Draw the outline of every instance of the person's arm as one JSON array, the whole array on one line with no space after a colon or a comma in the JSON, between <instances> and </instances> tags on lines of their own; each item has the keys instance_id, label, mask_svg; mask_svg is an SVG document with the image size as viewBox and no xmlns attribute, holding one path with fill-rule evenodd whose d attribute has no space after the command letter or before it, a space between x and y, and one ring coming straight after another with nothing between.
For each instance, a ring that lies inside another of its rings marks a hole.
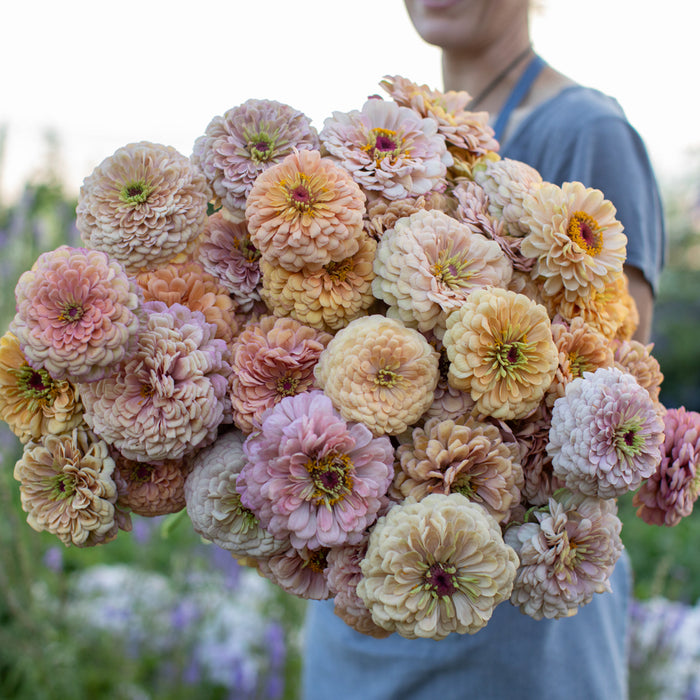
<instances>
[{"instance_id":1,"label":"person's arm","mask_svg":"<svg viewBox=\"0 0 700 700\"><path fill-rule=\"evenodd\" d=\"M628 265L624 265L624 271L627 276L629 285L629 292L636 304L639 314L639 323L633 338L645 344L649 343L651 332L654 298L651 286L639 268Z\"/></svg>"}]
</instances>

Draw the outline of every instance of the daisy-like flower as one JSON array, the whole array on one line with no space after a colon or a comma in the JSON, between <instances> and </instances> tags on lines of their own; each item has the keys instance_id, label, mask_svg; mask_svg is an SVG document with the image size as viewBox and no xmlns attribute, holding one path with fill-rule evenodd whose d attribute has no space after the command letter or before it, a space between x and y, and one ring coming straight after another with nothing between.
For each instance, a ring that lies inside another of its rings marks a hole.
<instances>
[{"instance_id":1,"label":"daisy-like flower","mask_svg":"<svg viewBox=\"0 0 700 700\"><path fill-rule=\"evenodd\" d=\"M315 386L314 367L331 338L329 334L314 329L291 318L276 318L265 315L259 322L249 324L238 337L232 346L230 390L234 421L239 428L247 433L252 432L259 422L264 412L286 397L307 391Z\"/></svg>"},{"instance_id":2,"label":"daisy-like flower","mask_svg":"<svg viewBox=\"0 0 700 700\"><path fill-rule=\"evenodd\" d=\"M233 223L218 212L209 217L199 239L195 257L208 273L218 279L220 283L233 298L241 312L247 313L252 310L255 303L261 299L259 291L261 276L259 265L260 252L252 245L246 222Z\"/></svg>"},{"instance_id":3,"label":"daisy-like flower","mask_svg":"<svg viewBox=\"0 0 700 700\"><path fill-rule=\"evenodd\" d=\"M700 414L682 407L677 409L668 409L663 417L665 438L662 448L662 461L653 475L643 482L632 503L637 507L637 515L650 524L670 526L676 526L683 517L690 515L700 492Z\"/></svg>"},{"instance_id":4,"label":"daisy-like flower","mask_svg":"<svg viewBox=\"0 0 700 700\"><path fill-rule=\"evenodd\" d=\"M547 451L551 457L554 472L571 490L602 498L613 498L638 488L643 480L651 476L661 461L661 448L664 438L664 425L648 392L636 382L633 376L616 368L600 368L592 373L587 372L567 385L565 396L555 401Z\"/></svg>"},{"instance_id":5,"label":"daisy-like flower","mask_svg":"<svg viewBox=\"0 0 700 700\"><path fill-rule=\"evenodd\" d=\"M454 493L449 495L431 494L419 502L407 501L394 507L376 523L370 536L367 554L361 564L363 576L357 587L357 592L370 610L375 624L405 637L442 639L451 633L475 633L487 624L496 606L510 595L518 561L515 551L503 542L499 526L482 507L469 501L462 494Z\"/></svg>"},{"instance_id":6,"label":"daisy-like flower","mask_svg":"<svg viewBox=\"0 0 700 700\"><path fill-rule=\"evenodd\" d=\"M614 363L616 367L633 375L639 384L646 389L653 400L658 403L663 376L658 360L652 356L653 344L644 345L638 341L632 339L613 342L614 352Z\"/></svg>"},{"instance_id":7,"label":"daisy-like flower","mask_svg":"<svg viewBox=\"0 0 700 700\"><path fill-rule=\"evenodd\" d=\"M504 443L496 426L469 418L458 420L429 419L423 428L417 427L412 430L412 442L400 445L396 452L400 467L395 476L395 486L405 498L420 500L430 493L460 493L471 501L481 504L499 523L508 517L511 509L520 502L520 488L523 484L522 470L519 461L519 448L516 442Z\"/></svg>"},{"instance_id":8,"label":"daisy-like flower","mask_svg":"<svg viewBox=\"0 0 700 700\"><path fill-rule=\"evenodd\" d=\"M587 297L578 297L573 301L568 301L563 291L552 297L545 295L542 302L546 307L551 318L560 317L571 323L575 317L581 317L587 325L596 330L610 340L615 339L626 340L631 338L639 322L639 315L634 301L629 293L627 276L623 273L605 285L602 291L593 289Z\"/></svg>"},{"instance_id":9,"label":"daisy-like flower","mask_svg":"<svg viewBox=\"0 0 700 700\"><path fill-rule=\"evenodd\" d=\"M517 552L520 562L510 602L535 619L567 617L576 614L578 608L590 602L594 594L611 590L608 579L622 551L622 543L620 537L621 524L616 514L615 500L603 500L579 495L563 494L559 497L550 499L547 506L533 512L534 521L511 527L506 531L505 539Z\"/></svg>"},{"instance_id":10,"label":"daisy-like flower","mask_svg":"<svg viewBox=\"0 0 700 700\"><path fill-rule=\"evenodd\" d=\"M431 117L437 121L439 133L443 135L455 159L471 163L487 153L498 151L499 145L494 136L494 132L488 123L488 112L472 112L465 109L472 97L465 91L440 91L431 89L426 85L420 85L400 76L386 76L380 84L399 105L413 109L423 117Z\"/></svg>"},{"instance_id":11,"label":"daisy-like flower","mask_svg":"<svg viewBox=\"0 0 700 700\"><path fill-rule=\"evenodd\" d=\"M27 523L38 532L46 530L55 535L66 545L89 546L105 541L107 537L116 535L115 515L116 487L112 477L115 464L109 454L108 445L82 429L76 428L72 433L46 436L39 442L30 442L25 445L23 457L14 466L14 478L19 481L22 507L27 514Z\"/></svg>"},{"instance_id":12,"label":"daisy-like flower","mask_svg":"<svg viewBox=\"0 0 700 700\"><path fill-rule=\"evenodd\" d=\"M274 583L288 593L305 599L322 600L330 598L332 594L327 581L327 557L330 549L323 547L313 550L307 548L297 549L289 547L268 557L261 558L256 561L258 573Z\"/></svg>"},{"instance_id":13,"label":"daisy-like flower","mask_svg":"<svg viewBox=\"0 0 700 700\"><path fill-rule=\"evenodd\" d=\"M558 363L556 347L552 339L549 319L544 308L523 295L498 288L485 288L472 291L462 306L447 317L447 330L443 339L450 362L449 381L454 387L470 392L478 410L487 415L506 420L525 417L537 407L554 376Z\"/></svg>"},{"instance_id":14,"label":"daisy-like flower","mask_svg":"<svg viewBox=\"0 0 700 700\"><path fill-rule=\"evenodd\" d=\"M59 434L70 431L82 423L82 407L75 386L67 380L56 380L43 368L36 369L30 366L20 349L18 339L8 331L0 340L0 417L23 443L39 439L46 434Z\"/></svg>"},{"instance_id":15,"label":"daisy-like flower","mask_svg":"<svg viewBox=\"0 0 700 700\"><path fill-rule=\"evenodd\" d=\"M588 296L591 290L603 291L606 284L620 274L625 259L627 238L619 221L615 218L616 210L612 203L605 199L602 191L585 187L581 182L570 182L559 187L551 183L543 183L524 199L522 205L526 212L520 223L529 230L521 245L522 254L537 260L531 273L542 280L545 293L552 296L562 292L569 303Z\"/></svg>"},{"instance_id":16,"label":"daisy-like flower","mask_svg":"<svg viewBox=\"0 0 700 700\"><path fill-rule=\"evenodd\" d=\"M230 366L227 361L228 351L225 342L215 337L215 326L206 322L201 312L194 312L179 304L168 307L162 302L153 301L143 304L147 317L138 339L138 346L132 356L120 366L117 372L103 380L78 386L84 405L86 422L96 433L128 459L147 462L181 459L214 440L219 426L223 419Z\"/></svg>"},{"instance_id":17,"label":"daisy-like flower","mask_svg":"<svg viewBox=\"0 0 700 700\"><path fill-rule=\"evenodd\" d=\"M521 222L526 213L523 203L525 197L533 193L542 183L542 178L537 170L520 161L506 158L495 160L486 160L473 168L473 180L482 187L488 196L488 212L496 219L502 222L510 236L521 237L529 233L529 229Z\"/></svg>"},{"instance_id":18,"label":"daisy-like flower","mask_svg":"<svg viewBox=\"0 0 700 700\"><path fill-rule=\"evenodd\" d=\"M447 151L444 137L438 133L438 124L434 119L421 117L412 109L379 99L369 99L360 111L354 110L347 113L335 112L325 120L320 137L323 146L342 166L364 190L377 192L390 201L423 195L433 191L445 191L447 166L452 164L452 157Z\"/></svg>"},{"instance_id":19,"label":"daisy-like flower","mask_svg":"<svg viewBox=\"0 0 700 700\"><path fill-rule=\"evenodd\" d=\"M199 451L192 461L192 469L185 482L184 492L188 513L194 529L199 535L239 557L267 557L288 547L288 541L278 539L262 528L256 516L241 503L240 495L236 487L236 479L247 460L243 452L244 435L234 430L221 434L215 443Z\"/></svg>"},{"instance_id":20,"label":"daisy-like flower","mask_svg":"<svg viewBox=\"0 0 700 700\"><path fill-rule=\"evenodd\" d=\"M299 151L288 156L280 163L268 169L256 179L247 200L246 213L251 240L266 261L294 271L304 268L321 267L331 262L338 262L355 254L359 247L364 212L365 196L346 171L328 158L322 158L318 151Z\"/></svg>"},{"instance_id":21,"label":"daisy-like flower","mask_svg":"<svg viewBox=\"0 0 700 700\"><path fill-rule=\"evenodd\" d=\"M379 242L385 231L393 228L397 220L411 215L419 211L437 209L443 210L452 203L444 194L430 193L428 195L391 201L379 197L373 201L368 201L364 227L367 234Z\"/></svg>"},{"instance_id":22,"label":"daisy-like flower","mask_svg":"<svg viewBox=\"0 0 700 700\"><path fill-rule=\"evenodd\" d=\"M264 416L260 429L248 437L242 448L248 460L241 470L237 483L242 503L258 517L263 527L280 539L288 537L293 547L314 549L356 543L362 539L364 530L374 522L393 476L393 448L388 437L374 437L366 426L359 424L348 424L336 413L329 398L318 390L284 398Z\"/></svg>"},{"instance_id":23,"label":"daisy-like flower","mask_svg":"<svg viewBox=\"0 0 700 700\"><path fill-rule=\"evenodd\" d=\"M418 211L410 217L398 220L393 228L385 233L377 249L374 265L375 277L372 286L374 296L385 301L389 306L389 315L398 318L405 324L424 332L432 330L439 338L444 331L447 315L461 306L468 294L474 289L489 286L506 286L513 270L498 245L440 211Z\"/></svg>"},{"instance_id":24,"label":"daisy-like flower","mask_svg":"<svg viewBox=\"0 0 700 700\"><path fill-rule=\"evenodd\" d=\"M140 301L137 287L128 277L120 264L99 251L63 246L40 256L29 271L22 273L15 290L17 312L9 327L17 338L30 365L46 369L55 380L67 378L73 381L95 381L111 371L125 357L139 328L138 312Z\"/></svg>"},{"instance_id":25,"label":"daisy-like flower","mask_svg":"<svg viewBox=\"0 0 700 700\"><path fill-rule=\"evenodd\" d=\"M193 311L201 311L206 321L216 326L216 337L230 343L238 332L238 325L236 317L236 304L217 278L205 272L203 267L196 261L182 264L170 264L151 272L141 273L136 279L141 288L146 301L160 301L169 306L181 304Z\"/></svg>"},{"instance_id":26,"label":"daisy-like flower","mask_svg":"<svg viewBox=\"0 0 700 700\"><path fill-rule=\"evenodd\" d=\"M76 213L76 224L87 247L104 251L123 264L129 274L157 267L190 250L206 219L208 203L211 191L201 171L187 158L172 147L146 142L125 145L103 161L85 180L81 188Z\"/></svg>"},{"instance_id":27,"label":"daisy-like flower","mask_svg":"<svg viewBox=\"0 0 700 700\"><path fill-rule=\"evenodd\" d=\"M503 234L501 222L489 213L489 198L484 189L478 184L471 180L460 180L452 189L451 194L457 204L453 215L456 219L468 225L473 232L478 232L490 239L496 239Z\"/></svg>"},{"instance_id":28,"label":"daisy-like flower","mask_svg":"<svg viewBox=\"0 0 700 700\"><path fill-rule=\"evenodd\" d=\"M192 157L193 162L201 168L214 191L216 204L221 204L230 211L245 209L246 199L257 176L266 169L279 162L296 150L319 149L318 136L308 117L291 106L270 100L251 99L212 119L203 135L195 141Z\"/></svg>"},{"instance_id":29,"label":"daisy-like flower","mask_svg":"<svg viewBox=\"0 0 700 700\"><path fill-rule=\"evenodd\" d=\"M278 316L290 316L309 326L329 332L337 331L365 312L375 300L372 292L373 266L377 244L374 239L363 235L360 241L360 248L354 255L338 262L331 262L318 269L303 269L293 272L262 260L263 288L261 294L267 305Z\"/></svg>"},{"instance_id":30,"label":"daisy-like flower","mask_svg":"<svg viewBox=\"0 0 700 700\"><path fill-rule=\"evenodd\" d=\"M331 399L343 418L367 425L375 435L399 435L418 420L431 403L439 375L438 361L439 355L419 332L405 327L398 321L378 315L357 318L337 333L321 356L314 372L319 385Z\"/></svg>"},{"instance_id":31,"label":"daisy-like flower","mask_svg":"<svg viewBox=\"0 0 700 700\"><path fill-rule=\"evenodd\" d=\"M166 460L155 463L141 462L127 459L112 449L111 453L116 465L113 476L118 492L118 505L140 516L153 517L181 511L185 506L184 485L189 466L186 461Z\"/></svg>"},{"instance_id":32,"label":"daisy-like flower","mask_svg":"<svg viewBox=\"0 0 700 700\"><path fill-rule=\"evenodd\" d=\"M334 613L355 630L363 634L378 638L386 638L391 632L377 625L372 619L371 614L364 602L357 594L357 586L362 577L361 562L367 551L367 540L363 540L360 544L333 548L329 552L327 558L327 575L328 583L334 598Z\"/></svg>"},{"instance_id":33,"label":"daisy-like flower","mask_svg":"<svg viewBox=\"0 0 700 700\"><path fill-rule=\"evenodd\" d=\"M564 396L566 385L574 379L583 376L583 372L592 372L601 367L609 367L613 365L613 352L607 339L589 326L580 317L576 317L568 324L563 322L553 323L551 329L554 342L557 347L559 364L552 383L547 391L546 399L548 406L553 406L556 399Z\"/></svg>"}]
</instances>

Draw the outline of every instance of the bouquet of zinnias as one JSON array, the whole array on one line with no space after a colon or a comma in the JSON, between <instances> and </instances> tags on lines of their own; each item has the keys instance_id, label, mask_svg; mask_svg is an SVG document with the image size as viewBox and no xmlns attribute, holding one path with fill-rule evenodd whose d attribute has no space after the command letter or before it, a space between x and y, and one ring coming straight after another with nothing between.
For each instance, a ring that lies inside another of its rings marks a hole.
<instances>
[{"instance_id":1,"label":"bouquet of zinnias","mask_svg":"<svg viewBox=\"0 0 700 700\"><path fill-rule=\"evenodd\" d=\"M569 616L603 590L622 548L615 498L635 489L639 515L651 523L672 525L691 511L699 489L700 414L662 407L658 399L662 375L649 347L631 340L638 319L623 271L627 240L604 193L575 182L553 185L524 163L501 158L485 113L466 112L467 93L440 93L394 76L381 82L392 99L370 98L360 110L331 114L319 134L302 112L271 100L250 100L212 120L188 159L169 147L144 142L127 145L101 163L83 184L76 213L85 248L62 247L42 255L16 286L17 313L0 346L0 412L26 446L14 471L29 524L78 547L105 543L130 526L131 515L152 516L186 510L197 532L294 595L317 599L334 597L337 615L363 634L442 638L451 632L472 633L486 625L495 606L507 600L534 618Z\"/></svg>"}]
</instances>

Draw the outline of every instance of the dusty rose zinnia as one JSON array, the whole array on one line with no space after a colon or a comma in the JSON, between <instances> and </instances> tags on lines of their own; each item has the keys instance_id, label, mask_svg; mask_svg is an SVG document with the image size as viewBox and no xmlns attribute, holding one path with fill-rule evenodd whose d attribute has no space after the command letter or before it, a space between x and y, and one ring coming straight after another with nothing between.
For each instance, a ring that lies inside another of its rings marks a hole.
<instances>
[{"instance_id":1,"label":"dusty rose zinnia","mask_svg":"<svg viewBox=\"0 0 700 700\"><path fill-rule=\"evenodd\" d=\"M202 266L195 261L182 264L169 264L157 270L138 274L137 281L141 288L146 301L161 301L168 305L181 304L193 311L201 311L207 322L216 325L216 336L228 343L234 338L238 331L235 303L226 290L219 282L217 278L205 272Z\"/></svg>"},{"instance_id":2,"label":"dusty rose zinnia","mask_svg":"<svg viewBox=\"0 0 700 700\"><path fill-rule=\"evenodd\" d=\"M626 492L636 490L644 479L652 476L661 460L660 447L664 439L664 425L648 392L636 382L633 376L613 367L589 372L567 385L565 396L555 401L547 450L551 457L554 473L572 490L603 498L614 498Z\"/></svg>"},{"instance_id":3,"label":"dusty rose zinnia","mask_svg":"<svg viewBox=\"0 0 700 700\"><path fill-rule=\"evenodd\" d=\"M446 167L452 163L452 158L447 151L444 137L438 133L438 125L434 119L421 117L411 109L380 99L369 99L360 111L356 110L347 113L335 112L325 120L320 136L323 146L352 176L363 189L380 193L385 199L394 200L423 195L433 191L443 191L446 186Z\"/></svg>"},{"instance_id":4,"label":"dusty rose zinnia","mask_svg":"<svg viewBox=\"0 0 700 700\"><path fill-rule=\"evenodd\" d=\"M212 187L216 196L215 201L231 211L245 209L246 199L257 176L266 169L279 162L295 150L319 149L318 135L307 116L290 106L273 100L250 99L212 119L203 135L195 141L192 157L193 162L201 168Z\"/></svg>"},{"instance_id":5,"label":"dusty rose zinnia","mask_svg":"<svg viewBox=\"0 0 700 700\"><path fill-rule=\"evenodd\" d=\"M517 552L520 562L510 601L534 619L567 617L576 614L578 608L590 602L594 594L610 591L609 577L622 551L620 535L621 525L614 500L603 500L579 495L563 494L556 498L551 498L546 507L534 510L531 516L534 521L511 527L506 531L505 539Z\"/></svg>"},{"instance_id":6,"label":"dusty rose zinnia","mask_svg":"<svg viewBox=\"0 0 700 700\"><path fill-rule=\"evenodd\" d=\"M258 425L263 413L285 397L304 392L315 386L314 367L331 338L329 334L312 328L290 318L276 318L265 315L259 322L249 324L232 345L230 391L234 421L239 428L248 434Z\"/></svg>"},{"instance_id":7,"label":"dusty rose zinnia","mask_svg":"<svg viewBox=\"0 0 700 700\"><path fill-rule=\"evenodd\" d=\"M368 201L364 225L366 233L376 240L380 240L386 230L393 228L397 220L408 216L422 210L443 209L451 204L450 200L444 195L436 193L429 193L428 195L391 201L381 198L377 198L372 201Z\"/></svg>"},{"instance_id":8,"label":"dusty rose zinnia","mask_svg":"<svg viewBox=\"0 0 700 700\"><path fill-rule=\"evenodd\" d=\"M215 443L199 451L192 461L192 469L185 482L184 492L188 515L196 532L206 539L240 557L267 557L288 547L288 541L277 539L261 527L256 515L242 504L236 485L237 477L247 460L242 449L244 437L240 432L233 430L220 435Z\"/></svg>"},{"instance_id":9,"label":"dusty rose zinnia","mask_svg":"<svg viewBox=\"0 0 700 700\"><path fill-rule=\"evenodd\" d=\"M469 501L460 494L454 493L449 495L431 494L419 502L407 501L394 507L375 525L370 536L367 553L361 565L363 576L356 590L369 609L375 624L406 637L442 639L451 633L474 633L486 625L496 606L510 595L518 561L513 549L504 543L497 523L481 506Z\"/></svg>"},{"instance_id":10,"label":"dusty rose zinnia","mask_svg":"<svg viewBox=\"0 0 700 700\"><path fill-rule=\"evenodd\" d=\"M85 409L85 419L93 430L128 459L151 462L168 459L178 460L212 441L223 418L230 366L227 361L228 351L225 342L215 337L215 326L206 322L203 315L178 304L168 307L162 302L153 301L143 304L148 317L140 332L135 353L121 365L116 373L101 381L80 385L79 390Z\"/></svg>"},{"instance_id":11,"label":"dusty rose zinnia","mask_svg":"<svg viewBox=\"0 0 700 700\"><path fill-rule=\"evenodd\" d=\"M146 269L152 269L191 249L205 222L211 191L201 171L173 147L141 141L122 147L96 167L92 174L85 179L81 188L76 213L76 223L84 241L88 247L104 251L123 264L129 274Z\"/></svg>"},{"instance_id":12,"label":"dusty rose zinnia","mask_svg":"<svg viewBox=\"0 0 700 700\"><path fill-rule=\"evenodd\" d=\"M259 265L260 253L252 244L245 222L235 223L228 220L218 212L209 217L199 239L195 257L209 274L214 276L233 298L239 310L245 313L251 311L255 303L261 299L259 291L261 276Z\"/></svg>"},{"instance_id":13,"label":"dusty rose zinnia","mask_svg":"<svg viewBox=\"0 0 700 700\"><path fill-rule=\"evenodd\" d=\"M374 264L375 278L372 284L373 294L389 305L389 315L398 318L406 324L424 332L432 330L439 338L444 331L447 315L462 304L469 293L476 288L488 286L505 286L510 279L512 268L497 243L491 241L440 211L418 211L409 217L397 221L393 229L386 231L378 246Z\"/></svg>"},{"instance_id":14,"label":"dusty rose zinnia","mask_svg":"<svg viewBox=\"0 0 700 700\"><path fill-rule=\"evenodd\" d=\"M439 355L419 332L405 327L398 321L378 315L358 318L336 334L320 358L314 373L319 385L331 399L335 407L346 420L364 423L375 434L398 435L415 423L430 405L439 375L438 363Z\"/></svg>"},{"instance_id":15,"label":"dusty rose zinnia","mask_svg":"<svg viewBox=\"0 0 700 700\"><path fill-rule=\"evenodd\" d=\"M355 254L359 247L364 212L365 196L346 171L328 158L322 158L318 151L299 151L288 156L280 163L268 169L257 178L247 200L246 213L251 240L264 259L293 271L303 268L321 267L331 262L337 262Z\"/></svg>"},{"instance_id":16,"label":"dusty rose zinnia","mask_svg":"<svg viewBox=\"0 0 700 700\"><path fill-rule=\"evenodd\" d=\"M260 262L263 278L262 297L275 315L292 317L307 325L329 332L337 331L365 312L374 301L371 284L374 277L373 265L377 242L363 234L357 254L340 261L328 263L318 270L307 269L291 272L280 266L273 265L264 260Z\"/></svg>"},{"instance_id":17,"label":"dusty rose zinnia","mask_svg":"<svg viewBox=\"0 0 700 700\"><path fill-rule=\"evenodd\" d=\"M366 426L359 424L348 424L334 410L330 399L318 390L286 398L264 415L260 429L248 437L243 448L248 461L242 468L237 484L242 503L256 514L263 526L279 539L289 537L292 547L316 549L360 542L365 529L374 522L393 476L393 448L388 437L374 437Z\"/></svg>"},{"instance_id":18,"label":"dusty rose zinnia","mask_svg":"<svg viewBox=\"0 0 700 700\"><path fill-rule=\"evenodd\" d=\"M664 439L661 462L654 474L645 481L635 495L633 503L637 508L637 515L649 524L675 526L684 517L690 515L700 492L700 414L682 407L678 409L668 409L664 417Z\"/></svg>"},{"instance_id":19,"label":"dusty rose zinnia","mask_svg":"<svg viewBox=\"0 0 700 700\"><path fill-rule=\"evenodd\" d=\"M523 199L523 206L526 212L520 223L529 230L520 248L523 255L537 259L531 275L542 279L544 290L550 297L562 291L568 302L589 295L591 289L602 291L607 283L620 274L625 260L627 239L620 223L615 217L616 211L612 203L605 199L602 191L585 187L581 182L571 182L559 187L551 183L543 183Z\"/></svg>"},{"instance_id":20,"label":"dusty rose zinnia","mask_svg":"<svg viewBox=\"0 0 700 700\"><path fill-rule=\"evenodd\" d=\"M10 326L30 364L45 369L56 379L68 378L74 381L93 381L106 375L124 358L139 327L138 309L140 301L137 287L128 277L120 264L100 251L62 246L40 256L30 270L21 275L15 291L17 312Z\"/></svg>"},{"instance_id":21,"label":"dusty rose zinnia","mask_svg":"<svg viewBox=\"0 0 700 700\"><path fill-rule=\"evenodd\" d=\"M321 600L328 599L332 594L328 585L327 576L327 557L330 549L323 547L313 550L306 548L298 549L289 547L268 557L259 558L256 562L258 572L264 577L271 581L290 594L306 599Z\"/></svg>"},{"instance_id":22,"label":"dusty rose zinnia","mask_svg":"<svg viewBox=\"0 0 700 700\"><path fill-rule=\"evenodd\" d=\"M116 536L115 513L116 487L112 477L115 464L109 454L108 445L82 429L75 429L72 433L60 435L47 435L39 442L30 442L25 445L23 457L14 466L14 478L19 481L22 507L27 514L27 522L36 532L46 530L57 536L66 545L88 546L102 542L107 535Z\"/></svg>"},{"instance_id":23,"label":"dusty rose zinnia","mask_svg":"<svg viewBox=\"0 0 700 700\"><path fill-rule=\"evenodd\" d=\"M522 418L536 408L550 384L557 367L557 350L552 339L549 317L543 307L523 295L498 288L486 288L473 291L461 307L447 317L447 329L443 339L450 362L449 381L453 386L470 392L480 412L494 417L505 419Z\"/></svg>"},{"instance_id":24,"label":"dusty rose zinnia","mask_svg":"<svg viewBox=\"0 0 700 700\"><path fill-rule=\"evenodd\" d=\"M523 478L517 442L503 442L497 426L467 418L455 421L435 419L428 420L423 428L413 428L411 442L399 446L396 452L400 467L396 473L395 486L405 498L421 499L431 493L460 493L471 501L481 504L499 522L507 518L512 508L519 503Z\"/></svg>"},{"instance_id":25,"label":"dusty rose zinnia","mask_svg":"<svg viewBox=\"0 0 700 700\"><path fill-rule=\"evenodd\" d=\"M0 417L22 441L37 440L44 434L58 434L70 431L82 422L82 406L75 386L67 380L56 380L43 368L36 369L30 366L20 349L18 339L8 331L0 340Z\"/></svg>"}]
</instances>

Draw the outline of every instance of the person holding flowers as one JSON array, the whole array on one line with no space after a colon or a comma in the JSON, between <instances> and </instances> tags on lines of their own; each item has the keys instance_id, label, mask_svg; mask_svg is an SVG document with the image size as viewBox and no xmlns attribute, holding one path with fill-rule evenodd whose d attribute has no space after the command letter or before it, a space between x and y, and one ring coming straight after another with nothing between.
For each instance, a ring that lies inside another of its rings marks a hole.
<instances>
[{"instance_id":1,"label":"person holding flowers","mask_svg":"<svg viewBox=\"0 0 700 700\"><path fill-rule=\"evenodd\" d=\"M580 376L580 359L586 353L588 370L610 365L609 348L615 337L632 336L641 344L649 341L654 295L664 257L664 226L660 195L645 147L615 100L593 89L579 85L544 62L533 50L529 30L530 0L404 0L408 14L422 40L441 48L445 93L437 93L399 77L387 77L382 84L396 103L437 119L453 160L448 175L460 218L475 223L474 190L458 176L475 181L489 194L489 210L504 223L504 231L489 232L510 258L522 288L542 290L549 316L563 321L554 334L558 350L572 361L554 370L548 396L520 397L540 417L564 394L561 381ZM630 573L619 539L619 523L595 487L582 494L565 496L520 528L506 528L506 539L522 560L511 600L496 607L487 626L467 625L468 634L454 634L459 608L444 619L444 636L422 639L418 628L400 637L365 624L362 635L334 615L332 601L312 602L307 622L304 685L304 700L332 697L369 700L442 698L616 700L627 697L625 636ZM391 230L378 255L380 279L373 282L374 295L395 308L397 316L419 328L431 325L447 346L483 312L477 298L435 324L435 307L413 301L416 291L402 281L402 267L412 265L402 228L418 229L429 216L413 214ZM371 568L379 550L393 548L395 558L432 527L417 502L406 503L404 532L390 528L391 517L379 521L384 542L370 543L371 554L355 553L365 577L358 588L365 600L383 603L375 621L399 606L400 590L385 591ZM573 608L552 595L565 569L547 568L537 556L539 531L560 545L576 531L600 570L588 579L589 592L578 590ZM447 435L466 435L459 464L467 464L466 446L476 430L469 422L429 423L398 449L406 494L415 474L428 473L429 447L454 444ZM433 564L423 576L426 595L451 597L461 584L457 576ZM469 360L452 349L451 384L470 386L484 414L491 396L478 396ZM658 418L646 403L628 425L652 425L645 447L653 463L659 460ZM558 471L550 476L552 489L579 478L575 463L556 452ZM610 370L598 381L605 396L621 392L619 371ZM320 136L331 156L340 152L337 119ZM530 453L543 453L546 440L530 427ZM456 474L446 493L478 487ZM528 592L528 578L544 578L546 585L534 598ZM637 453L636 435L629 429L621 452ZM515 425L529 421L514 409L501 417ZM461 271L448 260L434 267L454 275ZM516 606L522 595L532 609L524 616ZM503 513L509 510L510 495L496 497ZM628 329L620 319L631 315L639 322ZM603 585L599 574L610 567L610 585ZM493 482L483 481L481 492L493 494ZM521 476L521 491L527 494L529 476ZM435 214L431 230L446 228ZM455 247L463 235L451 224ZM611 284L609 270L625 270ZM446 547L447 536L432 543L438 549ZM610 398L605 415L620 405ZM488 151L498 151L498 158L482 158ZM616 493L617 484L608 486L604 494ZM604 431L606 417L595 416ZM557 413L567 413L569 404L562 404ZM577 317L596 329L591 333ZM523 349L510 344L514 356ZM504 291L502 304L511 303Z\"/></svg>"}]
</instances>

